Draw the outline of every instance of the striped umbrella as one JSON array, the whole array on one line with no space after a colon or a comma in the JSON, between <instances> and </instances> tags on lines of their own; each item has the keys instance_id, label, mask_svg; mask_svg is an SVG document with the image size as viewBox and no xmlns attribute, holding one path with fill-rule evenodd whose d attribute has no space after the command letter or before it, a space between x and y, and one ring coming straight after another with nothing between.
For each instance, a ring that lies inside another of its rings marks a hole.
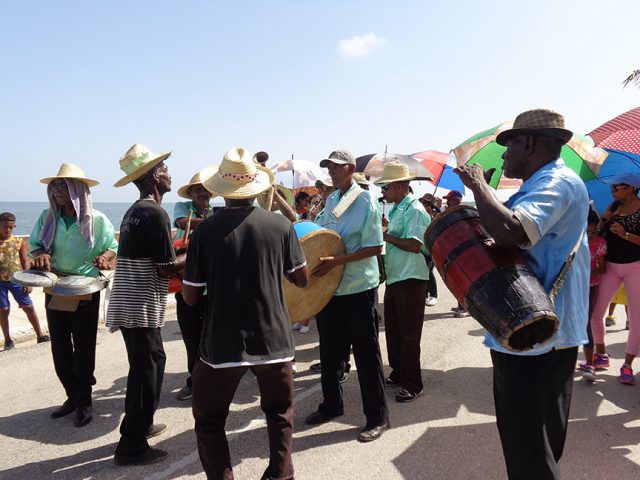
<instances>
[{"instance_id":1,"label":"striped umbrella","mask_svg":"<svg viewBox=\"0 0 640 480\"><path fill-rule=\"evenodd\" d=\"M608 148L638 154L640 154L640 107L638 107L620 115L597 128L588 134L593 140L596 146L603 148Z\"/></svg>"}]
</instances>

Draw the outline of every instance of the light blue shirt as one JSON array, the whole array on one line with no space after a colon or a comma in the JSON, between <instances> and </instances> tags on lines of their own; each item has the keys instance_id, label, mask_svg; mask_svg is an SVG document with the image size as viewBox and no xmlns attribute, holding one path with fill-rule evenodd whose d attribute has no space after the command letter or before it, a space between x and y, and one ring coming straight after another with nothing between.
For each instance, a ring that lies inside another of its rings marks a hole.
<instances>
[{"instance_id":1,"label":"light blue shirt","mask_svg":"<svg viewBox=\"0 0 640 480\"><path fill-rule=\"evenodd\" d=\"M192 201L187 201L185 202L177 202L174 207L174 223L173 223L176 228L176 232L174 240L177 240L185 236L185 230L180 229L176 224L176 220L180 218L188 218L189 211L193 211L192 218L204 218L197 210L195 206ZM211 210L211 206L209 204L208 212L212 211Z\"/></svg>"},{"instance_id":2,"label":"light blue shirt","mask_svg":"<svg viewBox=\"0 0 640 480\"><path fill-rule=\"evenodd\" d=\"M541 355L555 348L572 347L587 343L588 299L590 267L590 256L585 232L586 228L589 200L584 182L571 169L567 168L561 158L542 167L523 183L519 191L510 198L507 205L521 221L531 243L521 247L528 264L547 292L551 289L566 259L582 234L582 240L575 258L569 269L566 279L555 301L556 312L560 321L558 333L547 341L525 352L511 352L502 347L494 337L487 333L484 340L485 345L494 350L519 355Z\"/></svg>"},{"instance_id":3,"label":"light blue shirt","mask_svg":"<svg viewBox=\"0 0 640 480\"><path fill-rule=\"evenodd\" d=\"M340 190L337 190L328 197L324 209L315 220L316 224L334 231L340 235L345 247L345 253L349 254L365 248L382 246L383 242L381 218L381 212L371 194L367 191L363 190L352 204L337 220L331 213L342 197ZM346 263L342 279L335 295L346 295L358 293L375 288L379 285L379 270L376 256L372 256L355 262ZM355 188L359 188L354 181L347 193Z\"/></svg>"}]
</instances>

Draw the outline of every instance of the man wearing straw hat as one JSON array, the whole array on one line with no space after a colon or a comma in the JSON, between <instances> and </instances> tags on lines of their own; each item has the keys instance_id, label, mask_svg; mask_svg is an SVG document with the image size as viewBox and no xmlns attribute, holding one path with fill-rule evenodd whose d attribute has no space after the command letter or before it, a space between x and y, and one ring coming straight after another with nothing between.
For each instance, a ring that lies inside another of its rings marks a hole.
<instances>
[{"instance_id":1,"label":"man wearing straw hat","mask_svg":"<svg viewBox=\"0 0 640 480\"><path fill-rule=\"evenodd\" d=\"M162 424L153 425L153 417L158 405L166 360L162 342L161 329L163 325L168 289L168 278L184 268L184 255L176 258L172 244L170 219L160 205L164 194L171 190L171 178L164 162L172 152L154 154L143 145L137 144L129 149L120 160L120 167L127 174L114 185L118 187L133 182L139 191L140 197L125 214L120 229L119 257L115 272L111 297L107 312L106 325L111 331L121 330L126 347L129 363L125 404L125 414L120 427L121 437L116 449L114 458L117 465L144 465L161 461L166 458L167 452L149 447L147 439L160 433L167 427Z\"/></svg>"},{"instance_id":2,"label":"man wearing straw hat","mask_svg":"<svg viewBox=\"0 0 640 480\"><path fill-rule=\"evenodd\" d=\"M376 441L389 427L388 409L385 397L382 361L378 339L378 324L374 301L375 292L379 284L379 271L376 257L382 250L382 236L381 213L372 196L357 185L352 177L355 170L355 157L347 150L337 150L321 161L320 166L327 168L333 184L339 189L329 196L324 211L315 219L316 223L337 232L343 240L346 254L340 256L324 257L311 274L316 277L321 277L338 265L345 265L343 276L334 296L323 310L316 316L320 339L321 380L323 399L317 410L306 418L306 424L315 425L331 420L344 414L343 395L340 381L344 374L346 359L352 346L357 367L366 424L357 437L360 442Z\"/></svg>"},{"instance_id":3,"label":"man wearing straw hat","mask_svg":"<svg viewBox=\"0 0 640 480\"><path fill-rule=\"evenodd\" d=\"M385 382L388 387L401 387L395 398L400 403L412 402L423 393L423 386L420 362L420 345L424 315L427 281L429 277L428 267L421 253L423 246L425 232L430 223L430 219L421 203L409 193L409 182L416 177L410 174L408 166L398 163L387 163L384 168L383 175L374 182L380 186L385 200L394 205L389 214L388 226L383 227L383 237L386 242L386 253L384 258L386 277L386 286L384 300L384 316L388 358L392 371Z\"/></svg>"},{"instance_id":4,"label":"man wearing straw hat","mask_svg":"<svg viewBox=\"0 0 640 480\"><path fill-rule=\"evenodd\" d=\"M208 217L211 211L210 201L213 195L202 184L200 172L194 174L189 183L179 188L177 193L180 197L191 200L186 202L176 202L174 209L174 224L177 228L175 239L181 242L174 242L174 246L178 244L185 245L185 241L179 240L189 235L188 229L192 232L203 221ZM183 298L181 291L175 291L176 313L179 327L187 353L187 366L189 375L185 386L179 390L175 397L179 400L189 400L192 396L192 389L191 376L197 355L198 348L201 336L201 332L206 312L206 301L202 300L193 306L187 305ZM171 280L178 283L176 288L180 288L181 282L180 278L176 278ZM204 175L208 174L205 169Z\"/></svg>"},{"instance_id":5,"label":"man wearing straw hat","mask_svg":"<svg viewBox=\"0 0 640 480\"><path fill-rule=\"evenodd\" d=\"M291 222L281 215L253 206L254 198L272 186L274 178L271 170L255 164L251 156L243 147L228 150L215 174L202 181L209 192L224 197L226 207L202 223L191 238L183 284L183 295L186 302L193 305L199 302L206 287L208 307L200 345L200 358L195 364L192 377L193 393L192 402L199 456L208 478L233 478L232 466L224 428L230 405L239 382L249 368L256 375L261 395L260 405L266 415L271 459L262 479L293 479L292 451L293 411L293 388L292 365L294 346L288 314L284 299L283 275L301 289L307 284L308 276L304 254Z\"/></svg>"},{"instance_id":6,"label":"man wearing straw hat","mask_svg":"<svg viewBox=\"0 0 640 480\"><path fill-rule=\"evenodd\" d=\"M590 264L590 257L585 234L589 204L585 184L560 158L562 146L571 139L572 133L564 127L564 116L550 110L538 109L525 112L517 116L512 128L499 133L495 141L508 148L503 155L505 177L525 180L519 190L504 205L496 199L479 165L463 166L456 169L462 181L474 194L482 225L500 246L520 248L530 268L547 291L555 290L557 294L554 304L559 321L559 331L548 340L524 352L508 351L488 333L483 341L490 348L493 367L493 385L497 422L509 478L526 479L560 479L559 463L565 443L578 346L587 342L586 334ZM566 277L559 275L562 270Z\"/></svg>"}]
</instances>

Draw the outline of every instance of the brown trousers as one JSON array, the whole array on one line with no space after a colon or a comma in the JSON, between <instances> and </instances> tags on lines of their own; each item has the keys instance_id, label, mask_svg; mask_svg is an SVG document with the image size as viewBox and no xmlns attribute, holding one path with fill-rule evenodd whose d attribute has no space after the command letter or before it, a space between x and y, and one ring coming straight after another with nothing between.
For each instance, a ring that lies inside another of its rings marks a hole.
<instances>
[{"instance_id":1,"label":"brown trousers","mask_svg":"<svg viewBox=\"0 0 640 480\"><path fill-rule=\"evenodd\" d=\"M292 362L287 362L247 367L213 368L197 359L192 375L192 386L193 392L192 405L199 456L208 479L233 480L233 475L227 439L224 428L229 409L238 385L247 370L251 369L257 379L261 396L261 407L266 416L270 453L270 462L261 479L293 480L292 447L293 419L294 415L293 404L294 391L293 387Z\"/></svg>"},{"instance_id":2,"label":"brown trousers","mask_svg":"<svg viewBox=\"0 0 640 480\"><path fill-rule=\"evenodd\" d=\"M389 364L392 369L390 379L412 393L419 393L423 388L420 360L420 348L425 306L427 280L410 279L391 284L386 286L384 301L384 314L386 339Z\"/></svg>"}]
</instances>

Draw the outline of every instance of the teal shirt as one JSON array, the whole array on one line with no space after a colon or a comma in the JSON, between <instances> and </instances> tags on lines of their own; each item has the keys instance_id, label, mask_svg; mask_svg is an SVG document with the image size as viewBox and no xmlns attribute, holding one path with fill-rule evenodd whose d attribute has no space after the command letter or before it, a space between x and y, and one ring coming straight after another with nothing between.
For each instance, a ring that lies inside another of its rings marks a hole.
<instances>
[{"instance_id":1,"label":"teal shirt","mask_svg":"<svg viewBox=\"0 0 640 480\"><path fill-rule=\"evenodd\" d=\"M409 194L398 204L393 206L389 213L389 221L387 232L391 236L403 239L416 239L423 245L425 232L431 221L423 206ZM414 253L403 250L387 242L386 247L385 260L386 283L391 284L409 279L428 280L429 276L429 271L422 253Z\"/></svg>"},{"instance_id":2,"label":"teal shirt","mask_svg":"<svg viewBox=\"0 0 640 480\"><path fill-rule=\"evenodd\" d=\"M118 246L113 225L104 214L94 209L93 216L94 247L90 247L82 235L77 220L68 227L59 211L56 216L56 228L51 255L51 269L66 273L94 277L99 275L99 269L92 264L94 258L108 250L117 252ZM29 239L30 252L37 250L44 249L39 237L48 210L44 210L39 217L34 226Z\"/></svg>"},{"instance_id":3,"label":"teal shirt","mask_svg":"<svg viewBox=\"0 0 640 480\"><path fill-rule=\"evenodd\" d=\"M369 191L362 191L353 203L337 221L331 214L341 197L341 192L337 190L328 197L324 209L314 222L319 225L337 232L341 237L347 254L355 252L365 248L383 246L382 234L381 212ZM372 256L358 261L345 264L343 279L334 295L346 295L358 293L375 288L379 285L379 271L376 257ZM360 187L354 182L348 191Z\"/></svg>"},{"instance_id":4,"label":"teal shirt","mask_svg":"<svg viewBox=\"0 0 640 480\"><path fill-rule=\"evenodd\" d=\"M177 202L174 207L174 225L176 228L176 232L174 240L177 240L184 237L186 231L177 227L176 220L180 218L188 218L189 211L193 211L192 218L204 218L203 215L199 214L196 209L192 201L185 202ZM211 205L209 205L209 211L211 211Z\"/></svg>"}]
</instances>

